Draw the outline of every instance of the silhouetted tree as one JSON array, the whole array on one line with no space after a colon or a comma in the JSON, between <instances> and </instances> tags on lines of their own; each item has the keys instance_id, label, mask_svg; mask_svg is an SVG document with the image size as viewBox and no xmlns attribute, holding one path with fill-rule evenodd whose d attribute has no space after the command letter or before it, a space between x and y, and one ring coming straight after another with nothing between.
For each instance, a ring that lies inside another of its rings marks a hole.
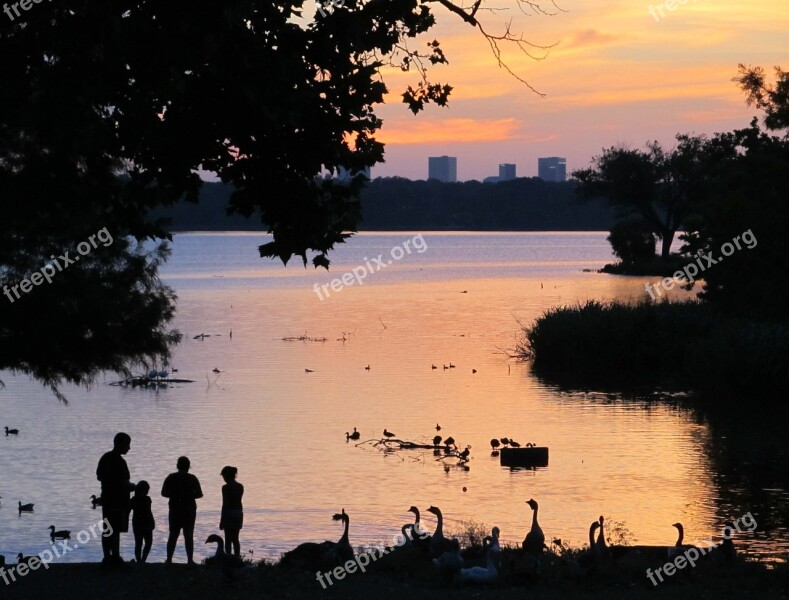
<instances>
[{"instance_id":1,"label":"silhouetted tree","mask_svg":"<svg viewBox=\"0 0 789 600\"><path fill-rule=\"evenodd\" d=\"M287 261L296 254L306 264L309 251L315 266L328 266L327 252L352 234L360 217L359 180L344 186L316 175L342 166L355 171L383 160L383 145L373 137L382 124L374 110L387 92L380 69L391 64L417 74L401 97L415 114L429 102L446 105L452 86L428 80L426 66L448 62L436 40L413 50L408 43L434 26L433 2L410 0L345 0L342 6L320 7L310 20L300 0L250 0L199 5L182 0L97 2L63 0L29 6L0 27L0 245L0 284L13 286L104 226L117 241L57 274L56 282L36 287L33 294L0 304L0 367L30 374L53 386L63 379L79 383L91 380L100 369L117 369L135 361L165 360L178 334L165 329L173 314L174 293L158 281L158 266L166 256L166 246L153 251L154 242L169 239L163 224L147 217L150 210L181 198L197 201L201 169L234 186L227 211L247 216L257 214L274 239L260 247L260 255ZM500 37L487 32L476 17L483 0L464 8L443 0L439 4L485 34L497 59L499 44L510 41L526 51L536 48L507 29ZM542 12L539 3L528 2L534 12Z\"/></svg>"},{"instance_id":2,"label":"silhouetted tree","mask_svg":"<svg viewBox=\"0 0 789 600\"><path fill-rule=\"evenodd\" d=\"M629 265L647 262L655 257L656 239L648 224L639 216L622 219L612 226L610 234L607 238L612 247L614 253L625 265Z\"/></svg>"}]
</instances>

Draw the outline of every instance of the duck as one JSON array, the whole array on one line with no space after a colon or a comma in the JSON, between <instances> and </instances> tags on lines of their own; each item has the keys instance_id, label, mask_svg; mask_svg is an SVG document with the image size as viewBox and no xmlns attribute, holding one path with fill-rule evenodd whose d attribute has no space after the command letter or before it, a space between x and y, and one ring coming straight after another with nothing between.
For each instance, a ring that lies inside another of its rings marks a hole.
<instances>
[{"instance_id":1,"label":"duck","mask_svg":"<svg viewBox=\"0 0 789 600\"><path fill-rule=\"evenodd\" d=\"M435 446L439 446L442 440L442 437L438 435L435 435L433 439L433 445Z\"/></svg>"},{"instance_id":2,"label":"duck","mask_svg":"<svg viewBox=\"0 0 789 600\"><path fill-rule=\"evenodd\" d=\"M514 440L510 439L509 444L510 446L514 448L518 448L521 447L519 443Z\"/></svg>"},{"instance_id":3,"label":"duck","mask_svg":"<svg viewBox=\"0 0 789 600\"><path fill-rule=\"evenodd\" d=\"M444 553L453 551L453 546L450 540L445 537L443 533L443 516L441 510L437 507L431 505L426 511L435 515L437 519L437 524L435 530L430 539L430 546L429 550L431 558L438 558ZM457 550L459 553L459 545Z\"/></svg>"},{"instance_id":4,"label":"duck","mask_svg":"<svg viewBox=\"0 0 789 600\"><path fill-rule=\"evenodd\" d=\"M456 367L455 365L450 362L449 364L449 368L451 369Z\"/></svg>"},{"instance_id":5,"label":"duck","mask_svg":"<svg viewBox=\"0 0 789 600\"><path fill-rule=\"evenodd\" d=\"M365 368L365 370L370 371L371 369L370 365L368 364Z\"/></svg>"},{"instance_id":6,"label":"duck","mask_svg":"<svg viewBox=\"0 0 789 600\"><path fill-rule=\"evenodd\" d=\"M395 434L391 432L387 431L386 427L383 432L383 434L386 438L390 438L395 437Z\"/></svg>"},{"instance_id":7,"label":"duck","mask_svg":"<svg viewBox=\"0 0 789 600\"><path fill-rule=\"evenodd\" d=\"M33 512L34 508L34 504L33 503L25 504L23 505L20 500L18 503L18 509L19 513L26 512Z\"/></svg>"},{"instance_id":8,"label":"duck","mask_svg":"<svg viewBox=\"0 0 789 600\"><path fill-rule=\"evenodd\" d=\"M538 523L538 504L533 498L525 502L530 506L533 511L532 525L523 542L522 547L528 553L534 555L541 554L543 551L545 539L544 533Z\"/></svg>"},{"instance_id":9,"label":"duck","mask_svg":"<svg viewBox=\"0 0 789 600\"><path fill-rule=\"evenodd\" d=\"M207 558L205 562L206 566L218 566L226 577L232 577L233 570L242 568L244 564L241 558L231 554L226 554L224 548L224 541L220 535L212 534L206 539L205 544L217 543L214 556Z\"/></svg>"},{"instance_id":10,"label":"duck","mask_svg":"<svg viewBox=\"0 0 789 600\"><path fill-rule=\"evenodd\" d=\"M17 565L25 564L29 566L31 560L35 558L37 559L37 557L31 556L24 556L21 552L17 554Z\"/></svg>"},{"instance_id":11,"label":"duck","mask_svg":"<svg viewBox=\"0 0 789 600\"><path fill-rule=\"evenodd\" d=\"M215 373L221 373L221 372L216 366L212 371Z\"/></svg>"},{"instance_id":12,"label":"duck","mask_svg":"<svg viewBox=\"0 0 789 600\"><path fill-rule=\"evenodd\" d=\"M435 428L436 431L440 431L441 429L441 427L437 422Z\"/></svg>"},{"instance_id":13,"label":"duck","mask_svg":"<svg viewBox=\"0 0 789 600\"><path fill-rule=\"evenodd\" d=\"M356 440L360 439L360 434L357 430L355 426L352 433L346 432L346 440Z\"/></svg>"},{"instance_id":14,"label":"duck","mask_svg":"<svg viewBox=\"0 0 789 600\"><path fill-rule=\"evenodd\" d=\"M314 372L314 370L306 368L304 369L305 373L310 373ZM215 372L219 372L219 371L215 369Z\"/></svg>"},{"instance_id":15,"label":"duck","mask_svg":"<svg viewBox=\"0 0 789 600\"><path fill-rule=\"evenodd\" d=\"M50 525L48 529L50 529L50 536L53 541L57 539L70 539L70 530L62 530L56 531L54 525Z\"/></svg>"},{"instance_id":16,"label":"duck","mask_svg":"<svg viewBox=\"0 0 789 600\"><path fill-rule=\"evenodd\" d=\"M14 428L15 429L11 429L7 426L5 426L5 434L6 436L11 435L17 435L19 434L19 430Z\"/></svg>"},{"instance_id":17,"label":"duck","mask_svg":"<svg viewBox=\"0 0 789 600\"><path fill-rule=\"evenodd\" d=\"M431 369L434 370L438 368L435 364L431 364Z\"/></svg>"},{"instance_id":18,"label":"duck","mask_svg":"<svg viewBox=\"0 0 789 600\"><path fill-rule=\"evenodd\" d=\"M92 507L95 509L98 506L102 506L102 499L94 494L90 496L90 498L92 503Z\"/></svg>"}]
</instances>

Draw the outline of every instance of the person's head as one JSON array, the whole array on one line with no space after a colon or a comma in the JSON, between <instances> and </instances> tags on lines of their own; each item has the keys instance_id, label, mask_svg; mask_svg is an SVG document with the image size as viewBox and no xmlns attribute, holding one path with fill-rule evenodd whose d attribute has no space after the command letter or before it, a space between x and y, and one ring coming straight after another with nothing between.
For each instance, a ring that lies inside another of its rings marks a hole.
<instances>
[{"instance_id":1,"label":"person's head","mask_svg":"<svg viewBox=\"0 0 789 600\"><path fill-rule=\"evenodd\" d=\"M148 482L144 480L140 480L135 489L135 494L139 496L147 496L150 490L150 486Z\"/></svg>"},{"instance_id":2,"label":"person's head","mask_svg":"<svg viewBox=\"0 0 789 600\"><path fill-rule=\"evenodd\" d=\"M180 456L177 461L177 467L178 471L183 471L185 472L189 470L190 466L190 460L185 456Z\"/></svg>"},{"instance_id":3,"label":"person's head","mask_svg":"<svg viewBox=\"0 0 789 600\"><path fill-rule=\"evenodd\" d=\"M220 473L224 480L228 482L235 480L237 474L238 468L231 466L224 466Z\"/></svg>"},{"instance_id":4,"label":"person's head","mask_svg":"<svg viewBox=\"0 0 789 600\"><path fill-rule=\"evenodd\" d=\"M130 447L131 437L127 434L123 432L120 432L115 435L114 440L114 445L113 449L121 454L125 454L129 451Z\"/></svg>"}]
</instances>

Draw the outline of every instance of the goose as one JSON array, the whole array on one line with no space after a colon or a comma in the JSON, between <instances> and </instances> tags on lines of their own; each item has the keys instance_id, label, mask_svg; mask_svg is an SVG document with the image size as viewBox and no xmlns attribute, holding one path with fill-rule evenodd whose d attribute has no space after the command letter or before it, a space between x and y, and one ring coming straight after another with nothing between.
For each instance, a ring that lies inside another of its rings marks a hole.
<instances>
[{"instance_id":1,"label":"goose","mask_svg":"<svg viewBox=\"0 0 789 600\"><path fill-rule=\"evenodd\" d=\"M431 505L426 511L435 515L437 519L437 523L436 528L430 539L430 547L429 549L431 558L437 558L447 552L452 552L454 547L451 540L447 539L443 533L443 516L441 510L437 507ZM457 550L459 553L459 544Z\"/></svg>"},{"instance_id":2,"label":"goose","mask_svg":"<svg viewBox=\"0 0 789 600\"><path fill-rule=\"evenodd\" d=\"M440 442L442 441L442 437L438 435L435 435L433 439L433 445L435 446L439 446Z\"/></svg>"},{"instance_id":3,"label":"goose","mask_svg":"<svg viewBox=\"0 0 789 600\"><path fill-rule=\"evenodd\" d=\"M610 551L606 543L604 529L604 518L601 514L598 521L599 525L599 533L596 541L595 546L600 558L608 558L610 555Z\"/></svg>"},{"instance_id":4,"label":"goose","mask_svg":"<svg viewBox=\"0 0 789 600\"><path fill-rule=\"evenodd\" d=\"M5 432L6 436L11 435L18 435L20 430L16 429L11 429L7 426L5 426Z\"/></svg>"},{"instance_id":5,"label":"goose","mask_svg":"<svg viewBox=\"0 0 789 600\"><path fill-rule=\"evenodd\" d=\"M52 525L47 528L51 530L50 536L53 541L56 539L70 539L70 530L64 530L56 531L54 525Z\"/></svg>"},{"instance_id":6,"label":"goose","mask_svg":"<svg viewBox=\"0 0 789 600\"><path fill-rule=\"evenodd\" d=\"M17 556L17 565L24 564L28 565L29 567L30 562L33 558L37 558L38 557L29 556L25 556L20 552Z\"/></svg>"},{"instance_id":7,"label":"goose","mask_svg":"<svg viewBox=\"0 0 789 600\"><path fill-rule=\"evenodd\" d=\"M348 522L346 521L345 529L339 542L325 541L320 543L306 542L283 554L280 564L283 567L296 567L311 570L339 565L337 558L338 554L336 549L340 542L347 543L347 548L341 552L347 554L349 548L353 555L347 536ZM342 513L333 515L332 520L343 520L344 508Z\"/></svg>"},{"instance_id":8,"label":"goose","mask_svg":"<svg viewBox=\"0 0 789 600\"><path fill-rule=\"evenodd\" d=\"M383 434L386 438L390 438L395 437L395 434L391 432L387 431L386 427L383 432Z\"/></svg>"},{"instance_id":9,"label":"goose","mask_svg":"<svg viewBox=\"0 0 789 600\"><path fill-rule=\"evenodd\" d=\"M33 512L34 503L25 504L23 505L20 500L18 503L18 509L19 513L26 512Z\"/></svg>"},{"instance_id":10,"label":"goose","mask_svg":"<svg viewBox=\"0 0 789 600\"><path fill-rule=\"evenodd\" d=\"M411 529L411 540L413 545L427 552L430 546L430 537L426 530L423 529L421 523L420 511L417 507L412 505L407 511L414 513L414 523L410 525Z\"/></svg>"},{"instance_id":11,"label":"goose","mask_svg":"<svg viewBox=\"0 0 789 600\"><path fill-rule=\"evenodd\" d=\"M224 546L224 541L220 535L212 534L206 539L205 544L215 543L217 544L214 556L207 558L205 562L206 566L218 566L226 577L231 577L234 569L242 568L244 564L242 560L234 555L229 555L225 553Z\"/></svg>"},{"instance_id":12,"label":"goose","mask_svg":"<svg viewBox=\"0 0 789 600\"><path fill-rule=\"evenodd\" d=\"M684 538L684 526L678 522L671 525L678 529L678 538L673 547L668 547L668 558L672 559L682 554L689 549L694 547L694 546L682 543Z\"/></svg>"},{"instance_id":13,"label":"goose","mask_svg":"<svg viewBox=\"0 0 789 600\"><path fill-rule=\"evenodd\" d=\"M349 560L353 560L354 556L354 552L349 540L349 517L343 508L341 512L332 516L333 520L344 522L344 529L341 538L333 548L332 551L339 561L339 564L343 564Z\"/></svg>"},{"instance_id":14,"label":"goose","mask_svg":"<svg viewBox=\"0 0 789 600\"><path fill-rule=\"evenodd\" d=\"M450 369L449 368L447 365L443 365L443 369L446 370Z\"/></svg>"},{"instance_id":15,"label":"goose","mask_svg":"<svg viewBox=\"0 0 789 600\"><path fill-rule=\"evenodd\" d=\"M360 434L357 430L355 426L352 433L346 432L346 440L357 440L360 438Z\"/></svg>"},{"instance_id":16,"label":"goose","mask_svg":"<svg viewBox=\"0 0 789 600\"><path fill-rule=\"evenodd\" d=\"M538 509L538 504L533 498L525 502L530 506L533 511L532 525L523 542L522 546L525 551L530 554L541 554L543 550L545 539L544 534L538 523L537 517Z\"/></svg>"},{"instance_id":17,"label":"goose","mask_svg":"<svg viewBox=\"0 0 789 600\"><path fill-rule=\"evenodd\" d=\"M595 521L590 525L589 534L589 549L581 553L577 558L578 566L582 569L584 573L591 573L596 567L600 559L600 548L595 541L595 530L600 527L600 521Z\"/></svg>"},{"instance_id":18,"label":"goose","mask_svg":"<svg viewBox=\"0 0 789 600\"><path fill-rule=\"evenodd\" d=\"M98 506L102 506L102 499L94 494L90 498L92 502L92 506L94 509Z\"/></svg>"},{"instance_id":19,"label":"goose","mask_svg":"<svg viewBox=\"0 0 789 600\"><path fill-rule=\"evenodd\" d=\"M432 563L439 572L442 578L449 579L453 578L464 566L464 562L460 550L460 545L457 539L447 540L446 551L432 559Z\"/></svg>"},{"instance_id":20,"label":"goose","mask_svg":"<svg viewBox=\"0 0 789 600\"><path fill-rule=\"evenodd\" d=\"M459 572L459 579L461 582L482 583L494 583L498 578L498 570L496 566L496 562L500 554L500 547L498 541L498 528L494 526L492 539L491 537L484 538L491 541L487 548L486 555L486 567L476 566L469 568L462 568Z\"/></svg>"}]
</instances>

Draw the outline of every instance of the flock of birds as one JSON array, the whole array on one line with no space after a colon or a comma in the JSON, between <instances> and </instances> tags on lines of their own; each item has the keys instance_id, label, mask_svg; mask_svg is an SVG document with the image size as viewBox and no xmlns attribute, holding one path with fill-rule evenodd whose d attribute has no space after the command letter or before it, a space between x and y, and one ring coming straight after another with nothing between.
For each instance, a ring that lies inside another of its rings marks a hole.
<instances>
[{"instance_id":1,"label":"flock of birds","mask_svg":"<svg viewBox=\"0 0 789 600\"><path fill-rule=\"evenodd\" d=\"M444 533L443 514L437 506L431 506L425 510L434 515L437 521L433 533L429 536L422 523L419 509L412 505L407 511L414 514L414 521L401 526L403 548L411 549L416 560L430 561L443 580L464 583L494 583L500 581L504 567L499 527L495 527L482 539L482 547L462 549L457 538L449 538ZM590 575L606 565L624 565L635 560L639 565L645 561L669 561L693 547L684 543L684 529L681 523L672 524L678 531L678 539L673 546L629 546L609 545L606 540L604 516L600 516L589 528L589 547L566 561L578 575ZM310 542L303 543L283 555L280 563L282 567L303 568L311 571L331 569L354 559L355 554L349 538L350 518L343 508L341 513L334 514L332 518L343 523L343 533L338 541ZM530 498L526 503L532 511L531 525L519 549L512 549L507 566L512 577L538 577L547 546L545 534L538 521L538 502ZM737 554L731 539L725 539L721 545L707 553L708 560L719 562L730 562Z\"/></svg>"}]
</instances>

